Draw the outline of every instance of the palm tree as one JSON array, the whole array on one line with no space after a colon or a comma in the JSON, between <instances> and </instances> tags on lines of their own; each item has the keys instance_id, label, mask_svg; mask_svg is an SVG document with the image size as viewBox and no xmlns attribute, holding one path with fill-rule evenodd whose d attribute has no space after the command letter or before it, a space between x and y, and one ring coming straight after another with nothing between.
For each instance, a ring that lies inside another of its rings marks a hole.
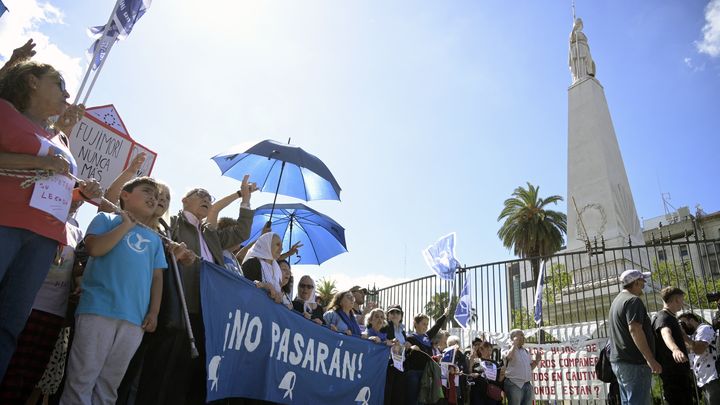
<instances>
[{"instance_id":1,"label":"palm tree","mask_svg":"<svg viewBox=\"0 0 720 405\"><path fill-rule=\"evenodd\" d=\"M457 304L458 299L454 294L451 299L449 292L440 292L433 295L430 301L425 304L425 313L434 321L442 316L449 304L451 307L450 314L448 318L448 323L451 327L455 327L459 326L452 315L455 311L455 307Z\"/></svg>"},{"instance_id":2,"label":"palm tree","mask_svg":"<svg viewBox=\"0 0 720 405\"><path fill-rule=\"evenodd\" d=\"M547 209L546 206L563 200L562 196L554 195L543 199L539 197L539 188L527 182L528 189L521 186L515 189L511 198L505 199L504 208L498 217L498 221L505 219L497 234L507 249L512 248L515 255L524 258L531 258L531 265L534 276L537 280L539 269L539 258L550 256L561 249L567 229L567 218L564 213Z\"/></svg>"},{"instance_id":3,"label":"palm tree","mask_svg":"<svg viewBox=\"0 0 720 405\"><path fill-rule=\"evenodd\" d=\"M319 279L316 287L316 291L322 301L322 305L324 306L328 305L333 297L338 291L336 287L336 283L334 280L323 278Z\"/></svg>"}]
</instances>

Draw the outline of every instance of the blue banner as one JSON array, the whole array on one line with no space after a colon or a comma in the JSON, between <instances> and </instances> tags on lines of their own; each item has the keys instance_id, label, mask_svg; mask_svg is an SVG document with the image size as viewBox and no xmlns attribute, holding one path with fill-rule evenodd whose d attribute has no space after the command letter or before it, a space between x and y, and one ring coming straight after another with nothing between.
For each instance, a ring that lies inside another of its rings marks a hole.
<instances>
[{"instance_id":1,"label":"blue banner","mask_svg":"<svg viewBox=\"0 0 720 405\"><path fill-rule=\"evenodd\" d=\"M207 401L233 397L253 398L284 404L382 404L389 353L389 347L358 338L337 333L306 319L300 314L272 301L264 290L256 288L253 282L208 262L203 262L201 273L202 309L205 327L208 378L207 385Z\"/></svg>"}]
</instances>

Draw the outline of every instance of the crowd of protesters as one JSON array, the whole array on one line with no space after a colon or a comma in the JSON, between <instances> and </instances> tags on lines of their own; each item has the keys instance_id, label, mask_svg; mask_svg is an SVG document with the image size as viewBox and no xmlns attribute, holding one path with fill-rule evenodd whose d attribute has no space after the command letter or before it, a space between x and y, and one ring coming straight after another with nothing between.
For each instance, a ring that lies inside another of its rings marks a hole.
<instances>
[{"instance_id":1,"label":"crowd of protesters","mask_svg":"<svg viewBox=\"0 0 720 405\"><path fill-rule=\"evenodd\" d=\"M358 286L336 293L327 304L318 298L314 279L305 274L295 283L289 259L303 247L297 243L284 253L281 238L266 224L260 237L248 244L253 218L251 196L257 187L245 177L239 190L216 201L207 189L195 188L183 194L181 211L170 216L171 189L151 177L135 177L146 156L139 154L105 192L96 180L78 181L67 135L84 114L83 105L68 105L63 77L50 65L33 62L33 40L17 49L0 71L0 191L5 199L0 214L0 383L0 404L35 404L42 398L44 403L77 404L204 404L206 396L205 335L200 296L200 272L202 259L248 279L268 293L268 305L280 304L303 315L312 325L391 347L391 352L403 359L400 368L392 355L386 368L385 404L500 404L505 397L510 405L528 405L533 402L532 371L541 359L524 348L525 338L521 330L510 331L510 344L502 352L502 363L492 356L493 344L478 337L463 351L458 337L444 331L450 308L436 320L422 313L412 316L412 330L405 329L403 308L395 304L384 309L365 299L369 291ZM660 375L667 404L692 404L698 388L707 404L720 403L716 330L694 313L683 312L684 291L670 286L660 292L665 306L650 319L641 297L648 274L629 269L619 277L624 290L614 299L609 316L609 357L623 404L650 404L652 372ZM64 219L33 203L35 184L47 181L70 185L52 189L69 214ZM99 199L98 212L87 227L80 226L73 217L83 202ZM218 217L222 210L240 199L238 219ZM223 401L238 404L267 403L262 401L239 398ZM449 351L454 354L449 364L441 361ZM438 381L443 390L431 389Z\"/></svg>"},{"instance_id":2,"label":"crowd of protesters","mask_svg":"<svg viewBox=\"0 0 720 405\"><path fill-rule=\"evenodd\" d=\"M621 404L648 405L652 403L652 374L659 375L662 385L664 404L697 404L700 397L707 405L720 403L720 384L718 355L717 351L718 335L713 327L696 314L689 312L683 312L685 292L680 288L669 286L659 291L664 307L651 317L648 313L641 297L651 274L637 270L627 270L620 275L620 282L623 288L613 301L609 315L609 360L619 388L619 399Z\"/></svg>"},{"instance_id":3,"label":"crowd of protesters","mask_svg":"<svg viewBox=\"0 0 720 405\"><path fill-rule=\"evenodd\" d=\"M424 314L414 315L412 332L405 329L403 308L395 305L384 310L365 300L368 290L358 286L337 293L324 307L316 292L314 279L304 274L296 285L288 259L303 246L297 243L282 253L282 239L266 225L261 236L247 245L253 218L250 202L256 187L245 175L240 190L216 201L206 189L195 188L184 194L180 213L169 215L171 191L168 185L149 177L135 177L146 156L138 154L105 192L96 181L78 181L67 135L84 114L84 106L69 105L63 78L53 66L32 61L34 42L30 41L16 50L0 71L0 186L5 201L0 214L0 396L1 404L67 403L71 404L202 404L206 396L205 337L200 300L200 272L202 260L214 263L252 281L269 295L268 305L281 304L304 315L314 325L390 347L405 358L402 368L388 360L385 404L485 404L500 403L487 396L487 386L502 387L505 369L491 359L492 344L479 339L463 354L459 338L444 331L449 309L429 328L430 318ZM32 204L34 185L48 180L73 186L53 189L62 207L67 207L68 217L59 219L52 210ZM98 213L85 228L73 219L79 206L92 199L98 207ZM238 219L218 218L221 210L240 199ZM440 359L448 349L457 350L451 365L438 366ZM521 344L509 352L508 359L522 358ZM266 402L239 398L225 402L250 404ZM434 381L442 381L442 395L431 388Z\"/></svg>"}]
</instances>

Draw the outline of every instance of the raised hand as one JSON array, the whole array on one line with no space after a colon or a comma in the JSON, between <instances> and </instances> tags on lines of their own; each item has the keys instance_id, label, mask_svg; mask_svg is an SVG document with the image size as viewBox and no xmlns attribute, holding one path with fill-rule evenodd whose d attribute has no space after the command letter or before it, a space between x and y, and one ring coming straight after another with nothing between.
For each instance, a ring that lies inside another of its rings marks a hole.
<instances>
[{"instance_id":1,"label":"raised hand","mask_svg":"<svg viewBox=\"0 0 720 405\"><path fill-rule=\"evenodd\" d=\"M78 105L70 105L60 116L55 124L56 128L62 130L67 136L72 130L72 129L77 123L84 115L85 111L85 107L82 103Z\"/></svg>"},{"instance_id":2,"label":"raised hand","mask_svg":"<svg viewBox=\"0 0 720 405\"><path fill-rule=\"evenodd\" d=\"M34 49L36 45L31 37L25 44L20 47L15 49L12 54L9 60L8 59L8 64L16 64L30 59L37 53Z\"/></svg>"},{"instance_id":3,"label":"raised hand","mask_svg":"<svg viewBox=\"0 0 720 405\"><path fill-rule=\"evenodd\" d=\"M242 198L241 202L245 203L249 203L252 191L253 192L258 190L256 183L248 181L250 176L246 174L243 178L240 191L241 197Z\"/></svg>"}]
</instances>

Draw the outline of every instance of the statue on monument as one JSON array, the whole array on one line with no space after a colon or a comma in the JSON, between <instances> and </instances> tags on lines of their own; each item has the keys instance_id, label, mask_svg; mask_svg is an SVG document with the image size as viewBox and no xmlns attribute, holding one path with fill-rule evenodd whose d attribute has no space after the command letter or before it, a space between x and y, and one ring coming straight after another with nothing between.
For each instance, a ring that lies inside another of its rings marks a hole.
<instances>
[{"instance_id":1,"label":"statue on monument","mask_svg":"<svg viewBox=\"0 0 720 405\"><path fill-rule=\"evenodd\" d=\"M569 64L574 83L589 76L595 77L596 72L595 64L591 56L587 38L582 31L583 27L582 18L577 18L574 23L570 37Z\"/></svg>"}]
</instances>

